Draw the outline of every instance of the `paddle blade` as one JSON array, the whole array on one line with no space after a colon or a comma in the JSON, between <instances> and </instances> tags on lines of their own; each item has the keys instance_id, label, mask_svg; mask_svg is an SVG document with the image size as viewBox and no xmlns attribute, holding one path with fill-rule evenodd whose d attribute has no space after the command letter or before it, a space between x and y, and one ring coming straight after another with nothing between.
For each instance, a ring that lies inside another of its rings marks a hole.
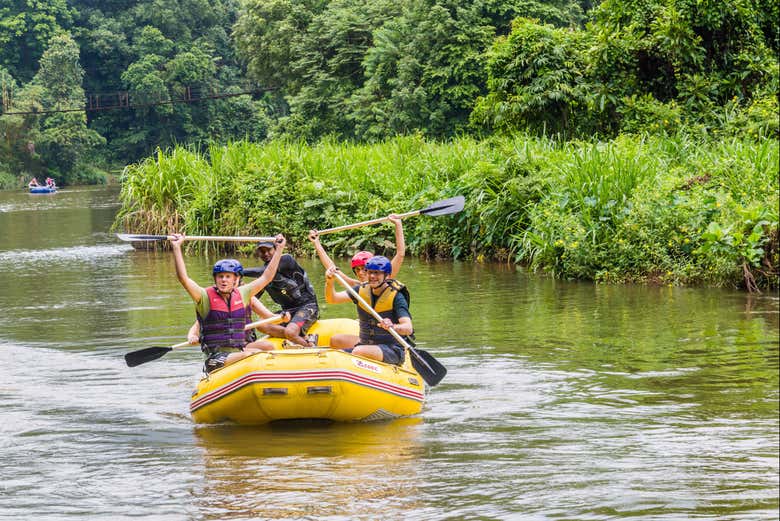
<instances>
[{"instance_id":1,"label":"paddle blade","mask_svg":"<svg viewBox=\"0 0 780 521\"><path fill-rule=\"evenodd\" d=\"M447 215L457 213L463 209L465 201L464 196L457 196L452 198L439 201L420 211L420 214L425 214L431 216L436 216Z\"/></svg>"},{"instance_id":2,"label":"paddle blade","mask_svg":"<svg viewBox=\"0 0 780 521\"><path fill-rule=\"evenodd\" d=\"M243 276L248 277L260 277L263 273L265 269L264 267L260 268L244 268L243 272Z\"/></svg>"},{"instance_id":3,"label":"paddle blade","mask_svg":"<svg viewBox=\"0 0 780 521\"><path fill-rule=\"evenodd\" d=\"M438 384L447 374L447 369L427 351L415 348L414 350L410 350L412 365L425 381L432 387Z\"/></svg>"},{"instance_id":4,"label":"paddle blade","mask_svg":"<svg viewBox=\"0 0 780 521\"><path fill-rule=\"evenodd\" d=\"M168 236L164 235L156 235L130 234L116 233L117 237L121 240L126 242L145 241L159 241L168 240Z\"/></svg>"},{"instance_id":5,"label":"paddle blade","mask_svg":"<svg viewBox=\"0 0 780 521\"><path fill-rule=\"evenodd\" d=\"M129 367L134 367L160 358L173 349L172 347L151 347L128 353L124 357L126 362Z\"/></svg>"}]
</instances>

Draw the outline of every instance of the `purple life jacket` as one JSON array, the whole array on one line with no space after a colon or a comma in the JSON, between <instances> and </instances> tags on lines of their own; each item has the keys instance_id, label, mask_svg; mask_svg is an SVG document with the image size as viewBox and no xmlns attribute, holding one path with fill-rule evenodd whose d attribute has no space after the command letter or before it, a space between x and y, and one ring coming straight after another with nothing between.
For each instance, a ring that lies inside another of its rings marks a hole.
<instances>
[{"instance_id":1,"label":"purple life jacket","mask_svg":"<svg viewBox=\"0 0 780 521\"><path fill-rule=\"evenodd\" d=\"M244 331L244 326L251 322L251 311L249 301L245 305L237 288L233 290L227 303L215 287L208 287L206 292L209 299L210 309L205 318L198 317L201 329L200 337L202 350L207 353L213 353L224 347L230 347L242 350L250 340L251 331Z\"/></svg>"}]
</instances>

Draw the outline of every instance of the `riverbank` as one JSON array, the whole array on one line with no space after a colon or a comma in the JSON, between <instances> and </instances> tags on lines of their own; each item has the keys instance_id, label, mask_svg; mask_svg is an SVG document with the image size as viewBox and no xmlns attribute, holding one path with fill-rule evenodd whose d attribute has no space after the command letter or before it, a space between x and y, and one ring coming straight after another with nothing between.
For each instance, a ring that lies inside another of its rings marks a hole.
<instances>
[{"instance_id":1,"label":"riverbank","mask_svg":"<svg viewBox=\"0 0 780 521\"><path fill-rule=\"evenodd\" d=\"M521 135L483 140L463 138L444 143L411 136L368 145L326 141L316 145L282 142L256 144L243 141L199 151L178 147L127 167L122 178L121 206L115 228L138 233L182 232L203 235L240 235L285 232L293 250L308 252L307 230L357 222L393 213L419 209L436 200L462 194L467 201L464 211L450 218L412 218L405 222L408 252L419 256L502 260L560 277L610 282L647 282L678 285L699 284L743 287L749 290L778 286L778 141L748 138L715 142L680 134L674 136L624 135L607 142L558 141ZM385 226L373 226L329 236L325 246L335 254L350 254L359 248L384 252L391 234Z\"/></svg>"}]
</instances>

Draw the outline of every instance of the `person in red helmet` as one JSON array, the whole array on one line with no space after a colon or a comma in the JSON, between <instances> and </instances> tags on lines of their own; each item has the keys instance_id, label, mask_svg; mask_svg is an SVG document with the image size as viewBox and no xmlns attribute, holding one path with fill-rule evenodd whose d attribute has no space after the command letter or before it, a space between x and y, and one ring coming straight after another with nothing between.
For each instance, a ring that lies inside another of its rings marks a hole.
<instances>
[{"instance_id":1,"label":"person in red helmet","mask_svg":"<svg viewBox=\"0 0 780 521\"><path fill-rule=\"evenodd\" d=\"M395 239L396 253L391 262L393 270L390 277L395 277L399 272L405 256L405 242L403 230L402 221L396 214L390 214L387 219L395 225ZM353 256L351 260L351 269L356 278L344 276L351 284L356 284L367 281L364 265L373 256L372 252L364 251L360 251ZM320 260L326 270L335 265L326 252L319 239L319 232L316 230L310 230L309 235L309 239L313 244Z\"/></svg>"},{"instance_id":2,"label":"person in red helmet","mask_svg":"<svg viewBox=\"0 0 780 521\"><path fill-rule=\"evenodd\" d=\"M223 259L215 263L212 272L214 285L204 289L188 276L181 247L186 236L175 233L170 240L174 257L177 278L195 303L196 313L201 329L200 337L202 349L206 355L205 369L207 373L236 362L256 352L263 350L262 346L252 345L248 332L244 331L244 326L251 322L251 299L273 280L286 242L283 235L277 235L275 239L277 248L263 275L246 285L238 286L238 282L243 274L243 266L236 259Z\"/></svg>"},{"instance_id":3,"label":"person in red helmet","mask_svg":"<svg viewBox=\"0 0 780 521\"><path fill-rule=\"evenodd\" d=\"M360 327L359 342L353 347L343 349L353 354L401 366L404 356L404 349L388 330L392 329L402 336L412 336L414 331L409 310L409 292L403 284L390 277L392 269L390 260L382 256L373 256L365 265L369 280L352 288L360 295L365 302L369 303L383 319L378 322L373 315L362 308L355 298L346 291L335 292L333 285L334 273L338 268L332 267L326 271L326 301L331 304L352 302L356 303Z\"/></svg>"},{"instance_id":4,"label":"person in red helmet","mask_svg":"<svg viewBox=\"0 0 780 521\"><path fill-rule=\"evenodd\" d=\"M405 256L405 242L402 221L396 214L390 214L387 219L395 225L395 237L396 253L391 262L392 270L390 277L395 278L399 272ZM351 259L351 269L356 278L343 276L352 286L368 282L368 277L365 268L366 263L375 255L371 252L365 251L358 251ZM318 230L310 230L309 238L313 244L322 263L326 270L336 266L327 254L319 239ZM336 334L331 336L329 346L335 348L353 348L360 340L358 336L349 334Z\"/></svg>"}]
</instances>

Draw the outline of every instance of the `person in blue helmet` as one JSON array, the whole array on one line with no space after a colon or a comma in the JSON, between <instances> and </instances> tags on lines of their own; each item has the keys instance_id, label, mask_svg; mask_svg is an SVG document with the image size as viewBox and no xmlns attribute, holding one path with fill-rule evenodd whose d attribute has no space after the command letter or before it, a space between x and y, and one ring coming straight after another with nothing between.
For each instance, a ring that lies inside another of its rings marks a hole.
<instances>
[{"instance_id":1,"label":"person in blue helmet","mask_svg":"<svg viewBox=\"0 0 780 521\"><path fill-rule=\"evenodd\" d=\"M402 220L397 214L389 214L387 220L394 224L396 252L391 261L392 269L391 278L396 278L403 263L406 251ZM363 283L368 281L365 265L368 260L374 256L373 252L359 251L351 259L351 268L356 278L344 275L345 279L352 285ZM313 244L316 252L325 269L335 266L335 264L328 255L321 243L318 230L310 230L309 239ZM351 334L341 333L330 336L329 347L340 348L351 348L359 343L359 337Z\"/></svg>"},{"instance_id":2,"label":"person in blue helmet","mask_svg":"<svg viewBox=\"0 0 780 521\"><path fill-rule=\"evenodd\" d=\"M251 299L251 309L261 319L269 318L275 315L272 311L267 308L255 295ZM187 334L187 338L190 344L196 344L200 343L200 335L201 329L200 321L196 318ZM246 348L258 347L264 350L273 350L274 346L272 343L264 340L254 340ZM283 321L289 321L290 317L289 313L281 313ZM241 286L243 277L240 276L236 281L235 286Z\"/></svg>"},{"instance_id":3,"label":"person in blue helmet","mask_svg":"<svg viewBox=\"0 0 780 521\"><path fill-rule=\"evenodd\" d=\"M215 263L212 272L215 284L204 289L188 276L183 257L181 246L185 238L183 234L174 234L170 240L174 256L177 277L179 281L195 302L196 314L201 330L200 337L202 349L206 355L205 369L207 373L236 362L256 352L264 350L265 345L253 341L248 332L244 331L244 326L252 321L251 312L251 299L273 280L286 242L282 234L276 236L277 251L269 263L264 274L248 284L239 286L238 281L243 274L243 266L236 259L223 259Z\"/></svg>"},{"instance_id":4,"label":"person in blue helmet","mask_svg":"<svg viewBox=\"0 0 780 521\"><path fill-rule=\"evenodd\" d=\"M338 268L332 267L326 271L326 301L332 304L354 302L357 306L360 328L359 343L352 348L344 350L360 356L398 365L403 363L404 350L388 330L392 328L401 336L412 336L414 331L409 308L409 292L403 284L389 277L393 268L390 260L383 256L374 256L366 262L365 266L369 281L357 285L352 288L382 317L382 322L377 322L371 314L362 308L347 291L335 292L333 285L334 273Z\"/></svg>"}]
</instances>

